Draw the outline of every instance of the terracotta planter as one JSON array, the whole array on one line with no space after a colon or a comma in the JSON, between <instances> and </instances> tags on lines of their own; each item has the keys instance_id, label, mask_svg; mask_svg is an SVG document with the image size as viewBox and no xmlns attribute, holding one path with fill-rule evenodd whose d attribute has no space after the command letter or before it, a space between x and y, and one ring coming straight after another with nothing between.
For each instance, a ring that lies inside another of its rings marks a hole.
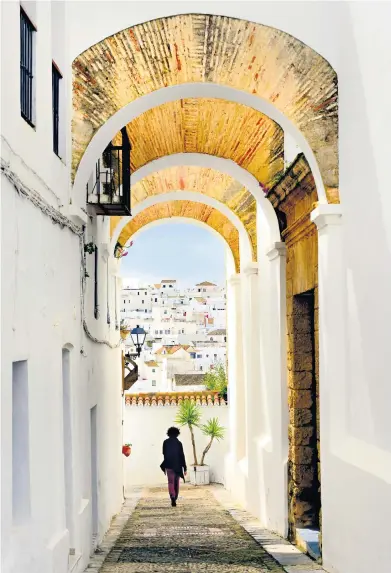
<instances>
[{"instance_id":1,"label":"terracotta planter","mask_svg":"<svg viewBox=\"0 0 391 573\"><path fill-rule=\"evenodd\" d=\"M129 446L125 446L125 444L122 448L122 453L127 457L129 457L131 453L131 447Z\"/></svg>"},{"instance_id":2,"label":"terracotta planter","mask_svg":"<svg viewBox=\"0 0 391 573\"><path fill-rule=\"evenodd\" d=\"M123 340L127 339L130 333L130 330L120 330L120 335Z\"/></svg>"}]
</instances>

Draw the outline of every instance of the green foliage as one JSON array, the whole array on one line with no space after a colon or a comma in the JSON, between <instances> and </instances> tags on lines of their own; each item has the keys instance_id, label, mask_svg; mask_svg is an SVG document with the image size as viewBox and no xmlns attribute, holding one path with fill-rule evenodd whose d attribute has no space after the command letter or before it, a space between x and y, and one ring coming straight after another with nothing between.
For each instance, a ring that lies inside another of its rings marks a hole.
<instances>
[{"instance_id":1,"label":"green foliage","mask_svg":"<svg viewBox=\"0 0 391 573\"><path fill-rule=\"evenodd\" d=\"M120 330L123 331L130 331L130 327L128 323L125 319L121 319L120 324Z\"/></svg>"},{"instance_id":2,"label":"green foliage","mask_svg":"<svg viewBox=\"0 0 391 573\"><path fill-rule=\"evenodd\" d=\"M96 246L91 242L84 244L84 252L90 254L94 253L96 249Z\"/></svg>"},{"instance_id":3,"label":"green foliage","mask_svg":"<svg viewBox=\"0 0 391 573\"><path fill-rule=\"evenodd\" d=\"M198 426L200 422L201 416L201 411L199 406L189 400L184 400L179 407L175 421L175 422L181 426L189 425L190 426Z\"/></svg>"},{"instance_id":4,"label":"green foliage","mask_svg":"<svg viewBox=\"0 0 391 573\"><path fill-rule=\"evenodd\" d=\"M223 440L225 432L225 428L220 425L218 418L215 417L208 420L205 424L200 426L200 428L204 435L209 436L209 437L218 441Z\"/></svg>"},{"instance_id":5,"label":"green foliage","mask_svg":"<svg viewBox=\"0 0 391 573\"><path fill-rule=\"evenodd\" d=\"M221 395L227 394L227 381L226 368L222 362L217 362L213 369L208 372L206 372L203 378L203 382L208 391L217 391Z\"/></svg>"},{"instance_id":6,"label":"green foliage","mask_svg":"<svg viewBox=\"0 0 391 573\"><path fill-rule=\"evenodd\" d=\"M224 438L225 428L221 426L217 418L211 418L204 424L200 424L201 418L201 408L193 402L189 400L184 400L179 407L176 416L175 422L181 426L187 425L190 431L194 458L194 465L198 465L193 426L199 427L203 434L209 437L210 439L202 454L200 465L204 465L204 459L215 439L218 441Z\"/></svg>"}]
</instances>

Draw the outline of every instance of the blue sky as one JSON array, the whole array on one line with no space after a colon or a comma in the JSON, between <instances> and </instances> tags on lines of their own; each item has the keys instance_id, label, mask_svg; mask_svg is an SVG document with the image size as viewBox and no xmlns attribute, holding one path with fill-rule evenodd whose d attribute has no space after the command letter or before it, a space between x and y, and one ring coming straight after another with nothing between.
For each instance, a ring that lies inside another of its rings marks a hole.
<instances>
[{"instance_id":1,"label":"blue sky","mask_svg":"<svg viewBox=\"0 0 391 573\"><path fill-rule=\"evenodd\" d=\"M225 279L225 244L207 230L190 224L183 223L177 224L167 223L147 229L136 236L133 245L128 251L128 255L121 260L121 274L124 279L133 279L129 284L138 287L138 281L150 283L156 283L163 279L177 279L181 286L186 287L207 280L223 286Z\"/></svg>"}]
</instances>

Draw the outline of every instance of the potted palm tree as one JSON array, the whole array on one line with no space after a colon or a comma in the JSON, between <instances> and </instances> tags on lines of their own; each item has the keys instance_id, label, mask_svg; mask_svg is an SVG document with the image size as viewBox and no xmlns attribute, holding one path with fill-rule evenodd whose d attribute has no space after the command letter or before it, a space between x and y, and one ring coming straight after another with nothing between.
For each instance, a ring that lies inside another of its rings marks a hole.
<instances>
[{"instance_id":1,"label":"potted palm tree","mask_svg":"<svg viewBox=\"0 0 391 573\"><path fill-rule=\"evenodd\" d=\"M214 440L219 441L224 438L225 428L220 424L217 417L207 420L206 424L201 424L201 408L189 400L185 400L179 407L175 422L181 426L187 425L190 431L194 460L190 472L190 482L194 485L206 485L210 483L210 477L209 466L204 463L206 454L208 453ZM198 427L204 435L210 437L207 445L203 451L200 463L198 461L195 442L194 431L194 427Z\"/></svg>"}]
</instances>

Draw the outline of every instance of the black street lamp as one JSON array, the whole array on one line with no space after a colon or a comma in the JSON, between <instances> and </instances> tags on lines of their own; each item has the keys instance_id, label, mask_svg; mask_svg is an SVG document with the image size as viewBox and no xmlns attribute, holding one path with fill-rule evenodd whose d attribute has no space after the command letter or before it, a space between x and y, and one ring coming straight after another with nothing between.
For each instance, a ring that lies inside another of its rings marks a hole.
<instances>
[{"instance_id":1,"label":"black street lamp","mask_svg":"<svg viewBox=\"0 0 391 573\"><path fill-rule=\"evenodd\" d=\"M133 344L135 346L136 350L136 354L129 354L129 356L133 358L140 357L141 351L145 342L146 334L145 330L138 325L130 332Z\"/></svg>"}]
</instances>

